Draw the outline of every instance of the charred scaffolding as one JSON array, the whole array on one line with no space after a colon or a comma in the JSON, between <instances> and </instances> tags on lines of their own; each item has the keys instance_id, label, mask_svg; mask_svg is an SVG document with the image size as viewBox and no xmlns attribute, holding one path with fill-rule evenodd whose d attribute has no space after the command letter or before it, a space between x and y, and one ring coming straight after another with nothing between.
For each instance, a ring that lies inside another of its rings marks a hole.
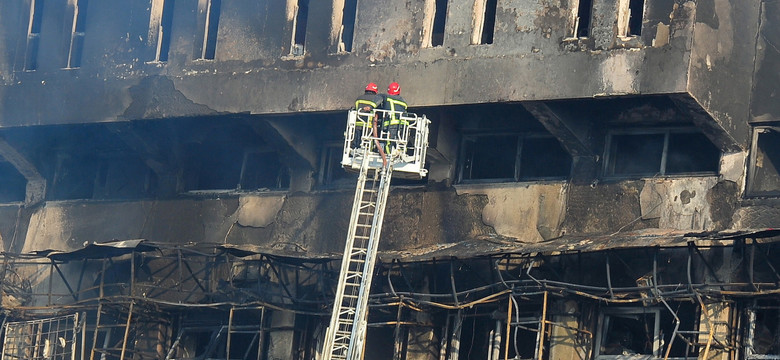
<instances>
[{"instance_id":1,"label":"charred scaffolding","mask_svg":"<svg viewBox=\"0 0 780 360\"><path fill-rule=\"evenodd\" d=\"M605 360L628 356L670 359L736 356L752 359L777 358L780 314L780 281L777 230L705 234L628 234L645 246L619 247L606 238L583 239L568 251L551 251L552 243L526 250L497 240L493 246L466 244L421 255L381 253L379 261L371 294L366 345L378 359L547 359L576 356ZM75 252L44 252L32 255L6 255L3 271L4 338L3 359L263 359L290 354L293 359L315 359L326 328L338 270L338 259L326 257L305 259L224 245L171 246L138 240L91 245Z\"/></svg>"}]
</instances>

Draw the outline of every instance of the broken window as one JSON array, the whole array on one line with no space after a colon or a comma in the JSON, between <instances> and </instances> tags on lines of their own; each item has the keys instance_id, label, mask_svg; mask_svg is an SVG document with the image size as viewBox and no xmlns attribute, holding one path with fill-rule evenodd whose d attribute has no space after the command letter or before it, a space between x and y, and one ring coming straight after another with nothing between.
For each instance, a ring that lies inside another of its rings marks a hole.
<instances>
[{"instance_id":1,"label":"broken window","mask_svg":"<svg viewBox=\"0 0 780 360\"><path fill-rule=\"evenodd\" d=\"M239 190L276 190L288 188L290 183L290 175L286 167L281 163L277 153L270 151L247 151L245 154L240 177Z\"/></svg>"},{"instance_id":2,"label":"broken window","mask_svg":"<svg viewBox=\"0 0 780 360\"><path fill-rule=\"evenodd\" d=\"M605 157L605 175L609 177L630 176L660 176L682 174L713 174L717 172L720 159L720 152L702 133L691 130L647 130L649 131L619 132L613 132L608 136L607 145L608 152Z\"/></svg>"},{"instance_id":3,"label":"broken window","mask_svg":"<svg viewBox=\"0 0 780 360\"><path fill-rule=\"evenodd\" d=\"M776 196L780 195L780 127L772 127L764 126L755 128L753 132L753 140L751 148L751 159L749 167L748 182L748 195L755 196Z\"/></svg>"},{"instance_id":4,"label":"broken window","mask_svg":"<svg viewBox=\"0 0 780 360\"><path fill-rule=\"evenodd\" d=\"M44 2L44 0L31 0L27 37L27 43L25 57L25 63L24 70L29 71L36 70L38 66L37 60L39 48Z\"/></svg>"},{"instance_id":5,"label":"broken window","mask_svg":"<svg viewBox=\"0 0 780 360\"><path fill-rule=\"evenodd\" d=\"M110 156L100 159L97 166L92 199L130 199L142 197L150 195L154 182L154 174L141 159L135 156L121 155L116 156Z\"/></svg>"},{"instance_id":6,"label":"broken window","mask_svg":"<svg viewBox=\"0 0 780 360\"><path fill-rule=\"evenodd\" d=\"M173 20L174 0L153 0L152 4L150 20L150 43L156 42L156 50L154 60L160 62L164 62L168 60L171 39L171 35Z\"/></svg>"},{"instance_id":7,"label":"broken window","mask_svg":"<svg viewBox=\"0 0 780 360\"><path fill-rule=\"evenodd\" d=\"M212 190L243 190L247 191L262 190L280 190L289 187L290 176L286 166L283 166L277 153L269 150L264 151L255 149L246 150L241 147L231 143L218 142L197 145L191 144L188 149L187 164L185 168L185 191Z\"/></svg>"},{"instance_id":8,"label":"broken window","mask_svg":"<svg viewBox=\"0 0 780 360\"><path fill-rule=\"evenodd\" d=\"M597 360L605 360L625 358L625 356L650 357L658 358L662 357L668 352L670 358L697 358L699 349L698 314L698 305L687 302L669 302L669 308L657 306L653 307L626 307L606 308L602 310L599 316L597 333L595 338L596 344L594 350Z\"/></svg>"},{"instance_id":9,"label":"broken window","mask_svg":"<svg viewBox=\"0 0 780 360\"><path fill-rule=\"evenodd\" d=\"M79 68L81 65L81 60L85 33L87 8L88 0L77 0L73 7L73 22L71 34L71 38L68 57L67 68Z\"/></svg>"},{"instance_id":10,"label":"broken window","mask_svg":"<svg viewBox=\"0 0 780 360\"><path fill-rule=\"evenodd\" d=\"M93 195L96 167L97 162L92 158L69 154L62 153L57 156L51 188L47 193L47 197L52 200L91 199Z\"/></svg>"},{"instance_id":11,"label":"broken window","mask_svg":"<svg viewBox=\"0 0 780 360\"><path fill-rule=\"evenodd\" d=\"M344 52L352 52L354 32L357 12L357 0L345 0L342 15L342 21L340 34L339 39L340 37L339 51Z\"/></svg>"},{"instance_id":12,"label":"broken window","mask_svg":"<svg viewBox=\"0 0 780 360\"><path fill-rule=\"evenodd\" d=\"M496 20L497 0L475 0L474 15L474 24L471 44L492 44L493 42L495 22Z\"/></svg>"},{"instance_id":13,"label":"broken window","mask_svg":"<svg viewBox=\"0 0 780 360\"><path fill-rule=\"evenodd\" d=\"M463 310L451 312L445 320L442 330L440 342L442 346L440 353L448 358L458 358L482 360L503 358L506 350L510 359L538 359L540 350L538 334L541 327L541 306L537 304L530 304L513 300L512 320L507 337L507 310L508 304L504 301L498 303L479 305ZM544 340L544 348L549 348L549 337ZM545 350L542 354L546 360L549 356Z\"/></svg>"},{"instance_id":14,"label":"broken window","mask_svg":"<svg viewBox=\"0 0 780 360\"><path fill-rule=\"evenodd\" d=\"M583 38L589 36L590 30L592 7L592 0L580 0L576 2L576 7L572 10L577 10L572 14L574 15L573 20L571 33L571 37L576 38Z\"/></svg>"},{"instance_id":15,"label":"broken window","mask_svg":"<svg viewBox=\"0 0 780 360\"><path fill-rule=\"evenodd\" d=\"M153 187L154 178L151 171L140 158L124 154L95 156L72 153L63 153L58 155L50 190L46 195L52 200L99 199L127 199L138 198L150 195Z\"/></svg>"},{"instance_id":16,"label":"broken window","mask_svg":"<svg viewBox=\"0 0 780 360\"><path fill-rule=\"evenodd\" d=\"M445 30L445 26L447 11L448 0L428 0L426 2L425 25L423 38L423 47L434 47L443 45Z\"/></svg>"},{"instance_id":17,"label":"broken window","mask_svg":"<svg viewBox=\"0 0 780 360\"><path fill-rule=\"evenodd\" d=\"M292 40L291 55L296 56L302 56L305 52L305 44L309 5L309 0L298 0L295 9L295 14L294 18Z\"/></svg>"},{"instance_id":18,"label":"broken window","mask_svg":"<svg viewBox=\"0 0 780 360\"><path fill-rule=\"evenodd\" d=\"M213 60L215 57L217 42L217 37L221 8L221 0L204 0L207 2L203 5L204 19L205 17L203 42L200 57L202 59L206 59Z\"/></svg>"},{"instance_id":19,"label":"broken window","mask_svg":"<svg viewBox=\"0 0 780 360\"><path fill-rule=\"evenodd\" d=\"M660 334L660 312L658 308L616 308L604 310L599 319L599 331L597 335L595 351L597 360L617 358L623 355L647 355L658 358L661 354L659 332Z\"/></svg>"},{"instance_id":20,"label":"broken window","mask_svg":"<svg viewBox=\"0 0 780 360\"><path fill-rule=\"evenodd\" d=\"M328 188L335 188L352 187L355 185L357 177L355 173L347 172L341 165L343 153L342 143L334 143L326 146L323 151L320 164L319 181L322 186Z\"/></svg>"},{"instance_id":21,"label":"broken window","mask_svg":"<svg viewBox=\"0 0 780 360\"><path fill-rule=\"evenodd\" d=\"M746 359L780 359L780 303L773 300L755 300L751 306L746 310L747 322L747 332L745 348L746 355Z\"/></svg>"},{"instance_id":22,"label":"broken window","mask_svg":"<svg viewBox=\"0 0 780 360\"><path fill-rule=\"evenodd\" d=\"M618 35L630 37L631 36L637 36L641 35L641 31L644 11L644 0L621 0L618 17Z\"/></svg>"},{"instance_id":23,"label":"broken window","mask_svg":"<svg viewBox=\"0 0 780 360\"><path fill-rule=\"evenodd\" d=\"M0 156L0 202L10 202L25 201L26 187L27 180L14 166L14 165L6 161Z\"/></svg>"},{"instance_id":24,"label":"broken window","mask_svg":"<svg viewBox=\"0 0 780 360\"><path fill-rule=\"evenodd\" d=\"M193 312L186 315L171 348L168 353L169 358L174 359L257 359L262 357L265 338L264 324L266 320L264 309L256 307L249 307L245 308L234 308L228 311Z\"/></svg>"},{"instance_id":25,"label":"broken window","mask_svg":"<svg viewBox=\"0 0 780 360\"><path fill-rule=\"evenodd\" d=\"M48 360L67 360L79 358L83 358L84 340L85 325L84 316L79 314L27 321L5 323L3 348L3 359Z\"/></svg>"},{"instance_id":26,"label":"broken window","mask_svg":"<svg viewBox=\"0 0 780 360\"><path fill-rule=\"evenodd\" d=\"M571 158L556 139L550 136L530 134L481 134L464 136L461 151L459 182L510 181L557 179L566 178L570 172Z\"/></svg>"}]
</instances>

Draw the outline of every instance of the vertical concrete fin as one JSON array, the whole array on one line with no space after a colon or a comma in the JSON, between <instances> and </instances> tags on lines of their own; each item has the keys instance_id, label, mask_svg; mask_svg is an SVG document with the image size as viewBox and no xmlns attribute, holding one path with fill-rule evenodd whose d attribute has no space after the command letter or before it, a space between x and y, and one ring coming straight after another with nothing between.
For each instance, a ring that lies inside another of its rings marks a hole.
<instances>
[{"instance_id":1,"label":"vertical concrete fin","mask_svg":"<svg viewBox=\"0 0 780 360\"><path fill-rule=\"evenodd\" d=\"M46 181L33 164L22 154L17 151L4 137L0 136L0 155L10 163L25 177L27 181L25 201L25 205L33 205L43 200L45 195Z\"/></svg>"}]
</instances>

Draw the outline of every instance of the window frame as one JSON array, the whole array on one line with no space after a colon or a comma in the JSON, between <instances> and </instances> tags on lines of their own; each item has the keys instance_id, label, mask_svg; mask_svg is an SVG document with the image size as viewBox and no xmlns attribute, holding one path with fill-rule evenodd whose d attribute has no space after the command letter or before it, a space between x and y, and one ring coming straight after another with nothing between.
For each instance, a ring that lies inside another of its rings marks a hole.
<instances>
[{"instance_id":1,"label":"window frame","mask_svg":"<svg viewBox=\"0 0 780 360\"><path fill-rule=\"evenodd\" d=\"M563 40L571 40L586 39L590 37L592 24L593 6L593 0L573 0L571 4L569 26L569 35ZM588 21L586 29L586 35L582 36L579 35L581 27L580 20L583 16L580 10L584 2L590 2L588 9Z\"/></svg>"},{"instance_id":2,"label":"window frame","mask_svg":"<svg viewBox=\"0 0 780 360\"><path fill-rule=\"evenodd\" d=\"M756 325L757 310L773 310L777 311L778 322L780 319L780 303L776 302L769 304L763 304L759 305L758 301L754 301L751 305L745 308L746 331L745 336L744 356L746 360L776 360L780 359L780 353L774 355L770 354L754 354L755 341ZM774 329L779 332L773 335L780 335L780 329Z\"/></svg>"},{"instance_id":3,"label":"window frame","mask_svg":"<svg viewBox=\"0 0 780 360\"><path fill-rule=\"evenodd\" d=\"M182 182L186 184L191 177L197 177L197 188L187 189L186 187L181 191L186 194L214 194L237 193L257 193L280 192L288 192L292 181L292 177L291 170L288 165L283 162L281 154L271 148L259 147L250 147L236 150L237 155L240 154L241 158L241 164L237 177L237 183L231 188L214 188L200 189L205 186L200 184L200 170L195 174L184 171ZM280 173L276 174L278 178L282 172L286 172L286 174L289 178L287 187L271 188L243 188L247 166L247 162L252 154L262 154L264 153L277 153L280 166Z\"/></svg>"},{"instance_id":4,"label":"window frame","mask_svg":"<svg viewBox=\"0 0 780 360\"><path fill-rule=\"evenodd\" d=\"M527 182L538 181L558 181L568 179L571 173L571 166L568 174L564 176L521 177L522 163L521 161L525 144L527 139L536 139L541 138L557 140L553 135L539 132L476 132L461 135L460 144L460 148L457 165L456 184L479 184L502 183ZM468 138L498 136L510 136L513 135L517 137L517 146L515 152L514 170L513 177L509 178L469 179L464 179L465 164L467 155L465 151Z\"/></svg>"},{"instance_id":5,"label":"window frame","mask_svg":"<svg viewBox=\"0 0 780 360\"><path fill-rule=\"evenodd\" d=\"M746 197L768 197L773 198L780 197L780 189L773 191L758 191L754 188L755 184L756 168L756 162L758 154L758 144L760 134L769 131L776 131L780 136L780 124L768 124L766 125L754 126L752 130L752 135L749 159L748 158L745 192ZM780 169L778 169L778 176L780 176Z\"/></svg>"},{"instance_id":6,"label":"window frame","mask_svg":"<svg viewBox=\"0 0 780 360\"><path fill-rule=\"evenodd\" d=\"M262 192L285 191L289 190L291 180L291 171L283 161L281 155L272 149L268 148L246 148L243 152L242 162L237 185L234 191L243 192ZM256 154L267 154L269 153L276 153L279 164L279 171L276 175L277 179L286 174L288 178L287 187L280 186L273 188L269 187L267 191L262 188L244 188L245 179L247 167L247 163L250 159L251 155Z\"/></svg>"},{"instance_id":7,"label":"window frame","mask_svg":"<svg viewBox=\"0 0 780 360\"><path fill-rule=\"evenodd\" d=\"M340 161L342 157L344 144L341 142L328 142L323 144L322 151L321 151L319 168L320 170L317 177L317 186L321 189L343 189L352 188L356 185L354 181L350 181L348 182L340 178L334 179L333 172L337 167L345 172ZM330 160L338 160L335 163ZM355 181L357 178L355 175Z\"/></svg>"},{"instance_id":8,"label":"window frame","mask_svg":"<svg viewBox=\"0 0 780 360\"><path fill-rule=\"evenodd\" d=\"M596 328L597 332L595 336L593 350L593 360L616 360L639 359L655 359L662 358L661 352L662 348L661 343L660 327L661 307L616 307L614 308L604 308L599 311L597 326ZM646 314L651 312L654 316L653 343L653 354L615 355L600 354L605 331L607 330L610 320L609 316L620 315Z\"/></svg>"},{"instance_id":9,"label":"window frame","mask_svg":"<svg viewBox=\"0 0 780 360\"><path fill-rule=\"evenodd\" d=\"M641 178L674 177L709 176L714 176L719 174L719 169L712 171L698 171L668 174L667 170L669 150L669 143L670 135L675 134L691 134L704 135L698 128L692 127L663 127L659 128L612 129L607 132L605 140L602 169L602 178L607 179L630 179ZM659 165L659 170L654 174L614 174L614 164L615 150L612 149L613 143L613 136L619 136L621 135L663 135L664 137L661 161ZM719 151L719 158L722 158L722 151Z\"/></svg>"}]
</instances>

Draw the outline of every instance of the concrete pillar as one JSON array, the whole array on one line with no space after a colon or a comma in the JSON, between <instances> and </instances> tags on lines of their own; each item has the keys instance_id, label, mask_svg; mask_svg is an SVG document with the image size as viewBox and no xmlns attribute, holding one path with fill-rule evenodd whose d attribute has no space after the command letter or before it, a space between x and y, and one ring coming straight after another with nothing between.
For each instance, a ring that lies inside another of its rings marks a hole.
<instances>
[{"instance_id":1,"label":"concrete pillar","mask_svg":"<svg viewBox=\"0 0 780 360\"><path fill-rule=\"evenodd\" d=\"M278 360L289 359L293 357L294 336L295 314L291 312L283 311L275 311L271 313L271 318L269 339L267 359L272 360ZM285 330L273 330L281 328Z\"/></svg>"},{"instance_id":2,"label":"concrete pillar","mask_svg":"<svg viewBox=\"0 0 780 360\"><path fill-rule=\"evenodd\" d=\"M549 360L584 360L588 358L589 349L584 348L582 340L585 335L574 330L579 328L579 321L578 316L580 312L579 306L577 302L573 300L566 300L557 304L558 308L562 309L562 313L551 316L551 321L565 326L560 326L554 325L550 326L550 347Z\"/></svg>"},{"instance_id":3,"label":"concrete pillar","mask_svg":"<svg viewBox=\"0 0 780 360\"><path fill-rule=\"evenodd\" d=\"M729 360L731 357L729 352L721 349L716 349L714 345L719 342L725 344L729 342L731 327L730 321L733 308L727 303L705 304L705 309L700 316L699 331L700 332L698 341L701 345L699 348L699 359L704 360ZM708 341L711 327L715 329L710 344L710 348L707 350L705 345Z\"/></svg>"}]
</instances>

